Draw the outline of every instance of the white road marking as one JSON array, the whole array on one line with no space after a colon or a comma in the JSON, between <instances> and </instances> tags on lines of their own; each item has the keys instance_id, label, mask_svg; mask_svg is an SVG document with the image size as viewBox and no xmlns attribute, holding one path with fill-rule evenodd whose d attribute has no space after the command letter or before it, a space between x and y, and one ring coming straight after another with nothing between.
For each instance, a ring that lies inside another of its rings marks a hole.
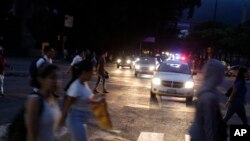
<instances>
[{"instance_id":1,"label":"white road marking","mask_svg":"<svg viewBox=\"0 0 250 141\"><path fill-rule=\"evenodd\" d=\"M106 84L109 85L122 86L127 86L140 87L150 88L150 86L146 86L145 84L137 83L138 84L132 83L134 84L128 83L121 83L117 82L119 83L115 82L108 82L107 80ZM95 80L91 80L91 81L88 82L90 83L94 83L95 85L96 81Z\"/></svg>"},{"instance_id":2,"label":"white road marking","mask_svg":"<svg viewBox=\"0 0 250 141\"><path fill-rule=\"evenodd\" d=\"M190 135L186 134L185 135L185 141L191 141L191 139Z\"/></svg>"},{"instance_id":3,"label":"white road marking","mask_svg":"<svg viewBox=\"0 0 250 141\"><path fill-rule=\"evenodd\" d=\"M161 109L159 107L155 107L155 106L152 107L148 105L134 104L128 104L124 106L127 107L137 108L144 109Z\"/></svg>"},{"instance_id":4,"label":"white road marking","mask_svg":"<svg viewBox=\"0 0 250 141\"><path fill-rule=\"evenodd\" d=\"M158 110L167 111L172 110L178 112L185 112L194 113L195 111L196 110L192 107L178 106L160 105L162 106L156 105L150 105L134 104L128 104L123 107L126 107L134 108L145 109L154 109Z\"/></svg>"},{"instance_id":5,"label":"white road marking","mask_svg":"<svg viewBox=\"0 0 250 141\"><path fill-rule=\"evenodd\" d=\"M139 137L138 137L137 141L163 141L164 137L164 134L162 133L146 132L141 132Z\"/></svg>"}]
</instances>

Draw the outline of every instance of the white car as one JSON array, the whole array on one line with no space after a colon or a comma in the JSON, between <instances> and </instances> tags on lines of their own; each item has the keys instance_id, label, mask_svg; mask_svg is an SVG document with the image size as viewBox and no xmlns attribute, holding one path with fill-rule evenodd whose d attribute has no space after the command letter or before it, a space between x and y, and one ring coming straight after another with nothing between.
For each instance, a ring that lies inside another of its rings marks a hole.
<instances>
[{"instance_id":1,"label":"white car","mask_svg":"<svg viewBox=\"0 0 250 141\"><path fill-rule=\"evenodd\" d=\"M167 61L167 62L160 64L153 77L151 84L151 97L153 97L157 94L160 95L178 97L185 97L187 102L191 102L193 98L194 94L194 82L190 67L189 67L188 63L171 61Z\"/></svg>"}]
</instances>

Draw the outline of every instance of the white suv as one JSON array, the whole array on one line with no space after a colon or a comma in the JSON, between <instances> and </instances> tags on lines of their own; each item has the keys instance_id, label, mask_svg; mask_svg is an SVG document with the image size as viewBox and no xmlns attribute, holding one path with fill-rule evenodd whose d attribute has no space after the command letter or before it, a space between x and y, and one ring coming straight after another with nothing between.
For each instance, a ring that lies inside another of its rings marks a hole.
<instances>
[{"instance_id":1,"label":"white suv","mask_svg":"<svg viewBox=\"0 0 250 141\"><path fill-rule=\"evenodd\" d=\"M188 63L182 62L171 61L167 61L167 62L161 64L156 71L153 77L151 85L151 97L153 97L157 94L160 95L178 97L185 97L187 102L191 102L193 98L194 94L194 82L190 67L189 67Z\"/></svg>"}]
</instances>

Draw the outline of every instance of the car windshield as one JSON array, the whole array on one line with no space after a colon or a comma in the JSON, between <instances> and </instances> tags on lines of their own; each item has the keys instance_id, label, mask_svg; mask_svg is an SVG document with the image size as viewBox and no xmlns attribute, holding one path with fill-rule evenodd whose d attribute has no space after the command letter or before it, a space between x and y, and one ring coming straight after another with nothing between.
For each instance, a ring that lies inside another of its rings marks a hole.
<instances>
[{"instance_id":1,"label":"car windshield","mask_svg":"<svg viewBox=\"0 0 250 141\"><path fill-rule=\"evenodd\" d=\"M132 60L132 58L128 56L124 56L126 57L121 57L122 60Z\"/></svg>"},{"instance_id":2,"label":"car windshield","mask_svg":"<svg viewBox=\"0 0 250 141\"><path fill-rule=\"evenodd\" d=\"M138 61L138 64L155 64L155 58L140 58L140 61Z\"/></svg>"},{"instance_id":3,"label":"car windshield","mask_svg":"<svg viewBox=\"0 0 250 141\"><path fill-rule=\"evenodd\" d=\"M187 74L191 74L191 72L187 64L170 63L163 63L165 64L161 64L158 69L159 72L167 72L176 73Z\"/></svg>"}]
</instances>

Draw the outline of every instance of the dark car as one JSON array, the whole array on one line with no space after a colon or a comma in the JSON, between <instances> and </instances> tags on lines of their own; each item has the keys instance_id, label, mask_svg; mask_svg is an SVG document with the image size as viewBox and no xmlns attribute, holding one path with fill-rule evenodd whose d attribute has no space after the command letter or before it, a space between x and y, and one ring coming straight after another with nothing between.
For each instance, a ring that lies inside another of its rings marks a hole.
<instances>
[{"instance_id":1,"label":"dark car","mask_svg":"<svg viewBox=\"0 0 250 141\"><path fill-rule=\"evenodd\" d=\"M233 66L229 68L226 72L226 76L232 77L236 77L241 66L237 65L235 66ZM248 80L250 80L250 70L248 69L247 68L248 72L246 78Z\"/></svg>"},{"instance_id":2,"label":"dark car","mask_svg":"<svg viewBox=\"0 0 250 141\"><path fill-rule=\"evenodd\" d=\"M118 58L116 64L117 62L117 68L124 67L130 67L128 68L132 69L134 64L134 59L131 57L127 56L125 57L120 57Z\"/></svg>"},{"instance_id":3,"label":"dark car","mask_svg":"<svg viewBox=\"0 0 250 141\"><path fill-rule=\"evenodd\" d=\"M157 58L151 57L140 57L140 60L138 61L136 61L135 66L135 75L136 77L141 74L153 74L159 64L159 61L158 63Z\"/></svg>"},{"instance_id":4,"label":"dark car","mask_svg":"<svg viewBox=\"0 0 250 141\"><path fill-rule=\"evenodd\" d=\"M238 65L234 66L231 66L226 72L226 76L236 76L238 73L240 66Z\"/></svg>"}]
</instances>

